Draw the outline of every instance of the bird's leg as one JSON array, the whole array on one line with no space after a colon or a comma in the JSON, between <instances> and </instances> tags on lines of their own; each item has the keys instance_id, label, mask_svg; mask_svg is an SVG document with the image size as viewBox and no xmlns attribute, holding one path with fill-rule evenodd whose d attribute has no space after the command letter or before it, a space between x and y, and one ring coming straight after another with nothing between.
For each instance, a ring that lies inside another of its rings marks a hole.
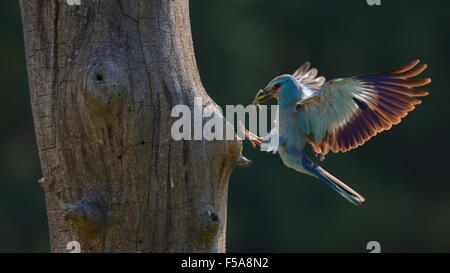
<instances>
[{"instance_id":1,"label":"bird's leg","mask_svg":"<svg viewBox=\"0 0 450 273\"><path fill-rule=\"evenodd\" d=\"M324 161L325 157L326 156L322 153L315 153L315 154L319 159L321 162Z\"/></svg>"},{"instance_id":2,"label":"bird's leg","mask_svg":"<svg viewBox=\"0 0 450 273\"><path fill-rule=\"evenodd\" d=\"M258 136L247 130L241 122L239 123L240 127L240 128L244 134L245 138L247 138L250 142L253 148L255 148L257 144L258 145L261 146L262 140L262 138Z\"/></svg>"}]
</instances>

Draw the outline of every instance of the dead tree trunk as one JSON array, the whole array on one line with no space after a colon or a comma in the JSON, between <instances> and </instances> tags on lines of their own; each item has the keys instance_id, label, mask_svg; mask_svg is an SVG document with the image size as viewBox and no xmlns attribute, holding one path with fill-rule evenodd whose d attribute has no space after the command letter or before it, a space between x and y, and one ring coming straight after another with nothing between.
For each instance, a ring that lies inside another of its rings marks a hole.
<instances>
[{"instance_id":1,"label":"dead tree trunk","mask_svg":"<svg viewBox=\"0 0 450 273\"><path fill-rule=\"evenodd\" d=\"M171 138L171 108L178 103L193 107L194 97L202 97L204 106L211 106L219 116L219 111L202 86L196 65L190 27L188 0L131 0L81 0L81 5L69 5L67 0L19 0L22 16L29 83L35 130L43 175L41 182L45 192L52 252L66 252L67 242L78 241L83 252L224 252L227 211L227 192L229 175L234 167L248 162L241 162L241 141L176 141Z\"/></svg>"}]
</instances>

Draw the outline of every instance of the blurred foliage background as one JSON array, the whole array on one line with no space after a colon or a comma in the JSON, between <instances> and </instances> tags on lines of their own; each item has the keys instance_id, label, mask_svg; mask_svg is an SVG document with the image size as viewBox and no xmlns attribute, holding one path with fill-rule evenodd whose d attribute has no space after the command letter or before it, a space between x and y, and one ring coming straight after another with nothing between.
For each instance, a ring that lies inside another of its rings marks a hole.
<instances>
[{"instance_id":1,"label":"blurred foliage background","mask_svg":"<svg viewBox=\"0 0 450 273\"><path fill-rule=\"evenodd\" d=\"M365 0L344 1L320 0L279 1L259 0L191 0L191 15L193 36L198 64L203 83L211 97L224 108L226 104L247 104L253 99L256 91L277 75L291 73L307 59L329 79L381 71L402 65L418 57L429 66L424 75L432 77L433 82L424 89L431 91L430 95L401 123L389 131L381 133L360 148L344 154L330 154L321 165L367 198L366 203L357 209L318 180L285 167L278 156L252 150L247 141L243 153L255 163L250 169L235 169L230 179L227 233L227 251L232 252L367 252L366 243L373 240L380 241L382 252L450 252L450 182L447 172L450 131L449 120L449 88L445 86L448 70L450 38L448 13L450 2L413 0L393 1L382 0L382 6L368 6ZM37 182L41 174L34 134L28 90L20 15L17 0L0 2L0 90L1 94L0 125L0 252L48 252L50 248L43 190Z\"/></svg>"}]
</instances>

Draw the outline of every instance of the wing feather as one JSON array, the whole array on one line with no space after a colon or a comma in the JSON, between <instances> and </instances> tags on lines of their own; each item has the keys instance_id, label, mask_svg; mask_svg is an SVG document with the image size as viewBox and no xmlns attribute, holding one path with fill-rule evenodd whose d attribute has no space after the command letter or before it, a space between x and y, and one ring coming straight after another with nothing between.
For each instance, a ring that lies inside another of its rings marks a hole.
<instances>
[{"instance_id":1,"label":"wing feather","mask_svg":"<svg viewBox=\"0 0 450 273\"><path fill-rule=\"evenodd\" d=\"M428 92L415 89L415 87L423 86L431 82L430 78L409 79L418 75L426 69L426 64L419 64L419 59L408 64L395 69L379 73L329 81L317 91L319 99L299 106L309 121L310 131L307 139L313 147L314 151L322 157L330 151L335 152L345 152L362 145L372 137L384 130L388 130L394 125L400 123L403 118L421 102L417 97L427 96ZM294 73L297 79L317 80L317 69L309 69L310 64L306 63Z\"/></svg>"},{"instance_id":2,"label":"wing feather","mask_svg":"<svg viewBox=\"0 0 450 273\"><path fill-rule=\"evenodd\" d=\"M304 96L308 96L315 92L319 90L321 86L325 83L326 79L322 76L317 77L319 71L315 68L310 68L311 65L310 62L306 62L301 66L292 74L297 80L300 84L303 90L304 89L308 89L306 90L302 93L306 95Z\"/></svg>"}]
</instances>

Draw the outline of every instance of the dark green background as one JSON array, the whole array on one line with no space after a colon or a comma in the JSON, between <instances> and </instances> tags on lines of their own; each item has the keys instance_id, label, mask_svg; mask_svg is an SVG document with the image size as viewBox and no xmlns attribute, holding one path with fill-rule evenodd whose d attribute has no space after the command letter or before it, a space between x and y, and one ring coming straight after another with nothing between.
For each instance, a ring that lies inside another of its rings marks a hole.
<instances>
[{"instance_id":1,"label":"dark green background","mask_svg":"<svg viewBox=\"0 0 450 273\"><path fill-rule=\"evenodd\" d=\"M380 71L402 65L419 57L430 66L425 74L434 80L427 88L431 93L404 121L388 132L383 132L358 149L344 154L330 154L322 166L365 196L367 201L361 208L354 207L319 181L286 168L277 155L255 151L245 142L244 154L255 162L251 168L234 170L230 180L227 238L227 251L233 252L366 252L366 243L373 240L381 242L382 252L450 252L450 182L448 176L449 128L449 35L448 16L450 1L382 1L382 7L368 6L365 0L346 1L304 0L299 1L223 0L191 0L192 29L198 64L203 83L212 98L221 106L249 103L257 90L277 75L292 72L306 60L310 60L328 79ZM1 95L0 120L0 252L49 252L49 239L43 191L37 182L41 175L34 135L25 66L22 31L17 1L7 0L0 3L0 89Z\"/></svg>"}]
</instances>

